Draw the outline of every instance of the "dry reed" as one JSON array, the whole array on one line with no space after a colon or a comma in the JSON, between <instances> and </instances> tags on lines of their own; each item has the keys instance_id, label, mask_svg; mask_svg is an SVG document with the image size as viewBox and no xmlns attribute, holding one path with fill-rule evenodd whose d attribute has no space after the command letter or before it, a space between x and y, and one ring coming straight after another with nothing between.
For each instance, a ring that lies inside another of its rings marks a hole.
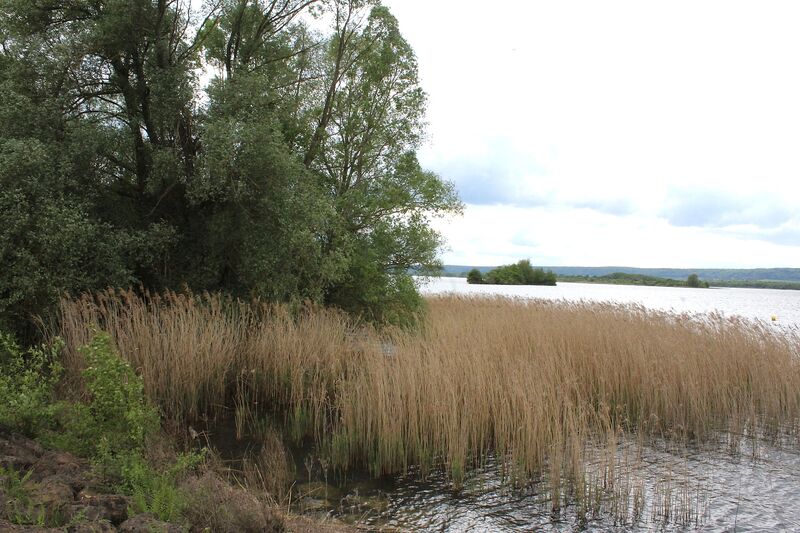
<instances>
[{"instance_id":1,"label":"dry reed","mask_svg":"<svg viewBox=\"0 0 800 533\"><path fill-rule=\"evenodd\" d=\"M65 364L74 374L83 364L77 348L88 341L93 323L110 333L121 353L143 375L147 392L169 416L186 419L216 414L235 405L285 412L296 436L312 434L337 469L366 465L376 476L420 465L423 470L443 464L457 484L471 466L480 464L490 452L504 459L513 478L522 481L543 474L550 480L553 509L560 507L562 495L570 492L591 509L600 496L591 488L601 484L608 493L621 492L640 509L636 488L628 481L611 483L616 445L623 434L682 440L711 438L723 431L736 435L794 435L800 413L800 341L795 334L777 334L769 325L714 314L703 316L676 315L631 305L441 296L428 299L428 318L422 332L379 334L338 312L314 307L292 310L285 306L235 301L219 296L173 294L140 297L128 292L111 292L62 301L59 334L67 341ZM587 458L598 446L606 450L606 470L587 474Z\"/></svg>"}]
</instances>

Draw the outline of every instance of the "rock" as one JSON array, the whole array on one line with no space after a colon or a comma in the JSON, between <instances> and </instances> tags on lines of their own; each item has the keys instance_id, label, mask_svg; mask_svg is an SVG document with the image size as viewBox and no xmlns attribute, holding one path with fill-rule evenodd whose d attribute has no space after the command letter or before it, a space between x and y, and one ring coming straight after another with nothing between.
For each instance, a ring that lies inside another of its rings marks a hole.
<instances>
[{"instance_id":1,"label":"rock","mask_svg":"<svg viewBox=\"0 0 800 533\"><path fill-rule=\"evenodd\" d=\"M295 486L294 492L299 498L308 497L335 500L339 500L342 496L342 492L339 488L321 481L313 481L309 482L301 483Z\"/></svg>"},{"instance_id":2,"label":"rock","mask_svg":"<svg viewBox=\"0 0 800 533\"><path fill-rule=\"evenodd\" d=\"M67 528L67 533L107 533L116 532L117 528L109 522L104 520L98 520L100 521L86 522L82 522Z\"/></svg>"},{"instance_id":3,"label":"rock","mask_svg":"<svg viewBox=\"0 0 800 533\"><path fill-rule=\"evenodd\" d=\"M127 520L120 525L118 531L121 533L180 533L184 530L179 526L161 521L157 519L151 514L139 514Z\"/></svg>"},{"instance_id":4,"label":"rock","mask_svg":"<svg viewBox=\"0 0 800 533\"><path fill-rule=\"evenodd\" d=\"M62 515L65 508L73 501L74 495L73 489L59 478L55 476L36 483L28 481L25 487L25 491L30 503L30 507L34 509L43 509L45 516L49 519Z\"/></svg>"},{"instance_id":5,"label":"rock","mask_svg":"<svg viewBox=\"0 0 800 533\"><path fill-rule=\"evenodd\" d=\"M62 529L52 528L46 528L35 526L23 526L14 524L5 520L0 519L0 531L6 533L4 532L14 533L18 532L35 533L62 533Z\"/></svg>"},{"instance_id":6,"label":"rock","mask_svg":"<svg viewBox=\"0 0 800 533\"><path fill-rule=\"evenodd\" d=\"M67 452L59 451L46 451L40 456L32 466L33 472L31 479L36 480L44 479L57 475L65 479L69 479L68 483L79 491L86 485L86 472L88 468L88 464L84 461Z\"/></svg>"},{"instance_id":7,"label":"rock","mask_svg":"<svg viewBox=\"0 0 800 533\"><path fill-rule=\"evenodd\" d=\"M7 468L13 469L18 472L29 470L44 452L43 448L37 443L18 434L10 432L0 429L0 466Z\"/></svg>"},{"instance_id":8,"label":"rock","mask_svg":"<svg viewBox=\"0 0 800 533\"><path fill-rule=\"evenodd\" d=\"M304 513L321 512L327 512L335 506L328 500L319 498L305 497L299 501Z\"/></svg>"},{"instance_id":9,"label":"rock","mask_svg":"<svg viewBox=\"0 0 800 533\"><path fill-rule=\"evenodd\" d=\"M342 508L346 509L352 512L361 513L368 511L377 514L383 513L388 507L388 500L379 496L360 496L357 494L348 494L341 502Z\"/></svg>"},{"instance_id":10,"label":"rock","mask_svg":"<svg viewBox=\"0 0 800 533\"><path fill-rule=\"evenodd\" d=\"M115 525L119 525L128 518L128 508L130 504L130 500L125 496L119 495L97 494L87 489L83 489L77 496L77 501L71 503L65 507L65 515L69 518L80 516L91 522L105 520Z\"/></svg>"}]
</instances>

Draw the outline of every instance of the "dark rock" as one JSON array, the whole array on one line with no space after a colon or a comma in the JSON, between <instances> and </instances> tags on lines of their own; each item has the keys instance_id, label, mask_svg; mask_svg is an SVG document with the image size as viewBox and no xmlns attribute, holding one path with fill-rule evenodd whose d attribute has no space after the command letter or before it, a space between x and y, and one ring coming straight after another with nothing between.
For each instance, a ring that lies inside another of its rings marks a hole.
<instances>
[{"instance_id":1,"label":"dark rock","mask_svg":"<svg viewBox=\"0 0 800 533\"><path fill-rule=\"evenodd\" d=\"M21 435L0 429L0 466L13 469L18 472L29 470L44 452L43 448L36 442Z\"/></svg>"},{"instance_id":2,"label":"dark rock","mask_svg":"<svg viewBox=\"0 0 800 533\"><path fill-rule=\"evenodd\" d=\"M139 514L127 520L119 526L118 532L123 533L182 533L183 529L179 526L161 521L157 519L151 514Z\"/></svg>"},{"instance_id":3,"label":"dark rock","mask_svg":"<svg viewBox=\"0 0 800 533\"><path fill-rule=\"evenodd\" d=\"M109 533L116 532L117 528L108 521L100 520L101 521L83 522L66 528L68 533Z\"/></svg>"},{"instance_id":4,"label":"dark rock","mask_svg":"<svg viewBox=\"0 0 800 533\"><path fill-rule=\"evenodd\" d=\"M75 502L71 503L65 507L65 515L70 518L80 516L91 522L105 520L117 526L128 518L127 510L131 501L126 497L121 495L96 494L88 489L84 489L79 493Z\"/></svg>"},{"instance_id":5,"label":"dark rock","mask_svg":"<svg viewBox=\"0 0 800 533\"><path fill-rule=\"evenodd\" d=\"M88 466L86 462L69 453L60 451L45 451L32 466L33 470L32 479L37 480L48 478L57 475L63 478L70 478L69 485L78 487L78 491L86 485L85 477Z\"/></svg>"},{"instance_id":6,"label":"dark rock","mask_svg":"<svg viewBox=\"0 0 800 533\"><path fill-rule=\"evenodd\" d=\"M73 500L74 494L72 488L67 484L60 481L60 479L52 479L37 483L28 481L25 486L25 491L33 509L43 509L46 517L54 517L62 515L64 510Z\"/></svg>"}]
</instances>

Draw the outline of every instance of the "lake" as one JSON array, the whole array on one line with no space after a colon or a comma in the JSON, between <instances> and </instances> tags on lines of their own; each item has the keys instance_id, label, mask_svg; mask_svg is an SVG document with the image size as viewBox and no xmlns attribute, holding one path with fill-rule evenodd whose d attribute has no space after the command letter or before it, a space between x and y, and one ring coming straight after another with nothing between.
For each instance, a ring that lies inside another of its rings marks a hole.
<instances>
[{"instance_id":1,"label":"lake","mask_svg":"<svg viewBox=\"0 0 800 533\"><path fill-rule=\"evenodd\" d=\"M513 297L555 300L630 303L639 304L647 308L671 311L678 313L706 313L716 311L729 315L736 315L769 322L775 315L777 324L793 328L800 327L800 291L767 289L721 288L700 289L679 287L660 287L560 282L554 286L472 285L467 283L465 278L442 277L438 278L418 278L421 292L428 294L454 293L468 295L499 295Z\"/></svg>"}]
</instances>

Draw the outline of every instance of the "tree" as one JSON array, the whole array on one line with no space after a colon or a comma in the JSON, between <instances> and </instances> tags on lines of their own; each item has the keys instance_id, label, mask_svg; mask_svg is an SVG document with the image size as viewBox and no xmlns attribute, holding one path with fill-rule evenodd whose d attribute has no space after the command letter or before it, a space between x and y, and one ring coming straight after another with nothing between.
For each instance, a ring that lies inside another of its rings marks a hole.
<instances>
[{"instance_id":1,"label":"tree","mask_svg":"<svg viewBox=\"0 0 800 533\"><path fill-rule=\"evenodd\" d=\"M415 154L421 138L425 96L418 84L416 58L387 8L371 0L214 0L198 18L191 18L192 3L184 0L80 0L37 2L6 0L0 6L0 205L0 255L9 267L0 276L0 315L17 318L46 311L63 291L91 290L111 285L223 291L280 300L312 299L341 307L371 320L411 323L422 302L407 272L410 266L435 270L441 237L429 227L430 218L461 209L453 186L421 168ZM311 10L317 18L331 20L332 33L326 36L310 30L298 15ZM194 72L206 65L218 67L218 74L204 90Z\"/></svg>"},{"instance_id":2,"label":"tree","mask_svg":"<svg viewBox=\"0 0 800 533\"><path fill-rule=\"evenodd\" d=\"M340 0L333 3L334 33L321 60L325 77L319 88L325 99L314 120L303 162L319 176L337 214L336 223L329 228L324 240L328 250L347 250L348 270L344 279L328 288L326 302L359 313L370 313L367 303L373 301L367 290L375 290L386 303L411 298L397 288L411 286L408 272L411 267L429 271L437 267L436 253L441 243L440 236L429 227L430 217L460 211L461 207L453 186L421 168L415 153L422 136L425 95L419 85L416 60L412 49L400 34L397 22L387 8L371 2ZM372 7L367 16L362 15L364 7Z\"/></svg>"},{"instance_id":3,"label":"tree","mask_svg":"<svg viewBox=\"0 0 800 533\"><path fill-rule=\"evenodd\" d=\"M482 273L477 268L473 268L468 272L467 277L467 282L470 284L481 284L484 282Z\"/></svg>"},{"instance_id":4,"label":"tree","mask_svg":"<svg viewBox=\"0 0 800 533\"><path fill-rule=\"evenodd\" d=\"M525 259L514 264L501 266L490 271L484 275L484 282L488 284L511 285L556 285L556 275L551 271L546 272L541 268L533 268L529 260Z\"/></svg>"},{"instance_id":5,"label":"tree","mask_svg":"<svg viewBox=\"0 0 800 533\"><path fill-rule=\"evenodd\" d=\"M688 287L699 288L708 288L708 283L700 280L698 275L693 273L688 276L686 283Z\"/></svg>"}]
</instances>

